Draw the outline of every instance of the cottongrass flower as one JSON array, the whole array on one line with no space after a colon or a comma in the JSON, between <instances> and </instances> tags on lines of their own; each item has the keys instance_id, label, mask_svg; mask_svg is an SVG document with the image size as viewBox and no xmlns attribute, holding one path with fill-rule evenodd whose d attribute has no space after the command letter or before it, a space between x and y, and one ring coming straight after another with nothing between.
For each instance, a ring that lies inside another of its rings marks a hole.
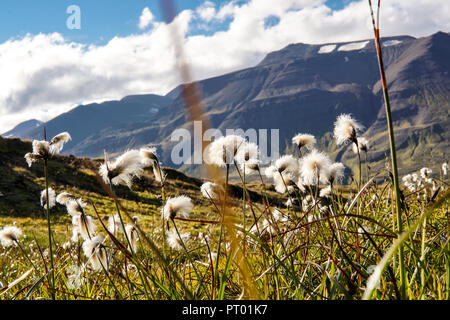
<instances>
[{"instance_id":1,"label":"cottongrass flower","mask_svg":"<svg viewBox=\"0 0 450 320\"><path fill-rule=\"evenodd\" d=\"M329 168L329 178L328 180L331 186L335 181L340 182L342 182L344 175L345 167L342 163L338 162L335 163L333 163Z\"/></svg>"},{"instance_id":2,"label":"cottongrass flower","mask_svg":"<svg viewBox=\"0 0 450 320\"><path fill-rule=\"evenodd\" d=\"M0 241L3 247L5 248L10 247L14 245L15 246L16 245L19 238L22 234L22 230L14 226L9 226L2 228L0 231Z\"/></svg>"},{"instance_id":3,"label":"cottongrass flower","mask_svg":"<svg viewBox=\"0 0 450 320\"><path fill-rule=\"evenodd\" d=\"M328 198L332 195L332 191L331 186L327 186L329 187L323 188L321 189L319 195L322 198Z\"/></svg>"},{"instance_id":4,"label":"cottongrass flower","mask_svg":"<svg viewBox=\"0 0 450 320\"><path fill-rule=\"evenodd\" d=\"M367 153L369 149L369 144L368 140L362 137L358 138L357 139L357 145L355 144L352 145L352 149L355 154L358 154L358 148L360 152L363 151Z\"/></svg>"},{"instance_id":5,"label":"cottongrass flower","mask_svg":"<svg viewBox=\"0 0 450 320\"><path fill-rule=\"evenodd\" d=\"M101 165L99 169L99 173L103 179L105 183L110 184L117 185L121 183L125 184L130 188L131 188L133 177L140 177L143 173L143 167L141 153L137 150L129 150L120 156L113 162L108 161L105 153L105 163Z\"/></svg>"},{"instance_id":6,"label":"cottongrass flower","mask_svg":"<svg viewBox=\"0 0 450 320\"><path fill-rule=\"evenodd\" d=\"M156 148L152 147L148 148L141 148L140 150L140 154L142 158L142 163L146 166L153 166L154 164L159 162L157 155Z\"/></svg>"},{"instance_id":7,"label":"cottongrass flower","mask_svg":"<svg viewBox=\"0 0 450 320\"><path fill-rule=\"evenodd\" d=\"M79 233L83 239L90 239L94 237L95 236L96 226L94 222L93 221L92 217L85 214L82 214L77 216L73 216L72 221L73 225L78 228Z\"/></svg>"},{"instance_id":8,"label":"cottongrass flower","mask_svg":"<svg viewBox=\"0 0 450 320\"><path fill-rule=\"evenodd\" d=\"M50 156L60 152L62 149L64 144L71 139L70 135L66 132L64 132L59 134L52 138L50 142L42 140L33 140L32 145L32 152L25 154L25 158L29 167L31 167L33 163L39 160L47 160Z\"/></svg>"},{"instance_id":9,"label":"cottongrass flower","mask_svg":"<svg viewBox=\"0 0 450 320\"><path fill-rule=\"evenodd\" d=\"M68 214L72 216L79 216L85 214L84 209L87 206L85 202L84 202L80 199L76 199L74 200L70 200L66 202L66 206Z\"/></svg>"},{"instance_id":10,"label":"cottongrass flower","mask_svg":"<svg viewBox=\"0 0 450 320\"><path fill-rule=\"evenodd\" d=\"M347 114L341 114L337 119L334 125L334 135L338 146L348 141L352 142L356 144L357 142L357 135L364 127L354 119L353 119L351 115Z\"/></svg>"},{"instance_id":11,"label":"cottongrass flower","mask_svg":"<svg viewBox=\"0 0 450 320\"><path fill-rule=\"evenodd\" d=\"M190 233L188 232L179 234L181 235L179 236L176 231L177 230L172 229L172 230L167 231L167 242L171 248L177 251L182 251L183 247L182 243L186 243L189 239L190 237Z\"/></svg>"},{"instance_id":12,"label":"cottongrass flower","mask_svg":"<svg viewBox=\"0 0 450 320\"><path fill-rule=\"evenodd\" d=\"M306 134L300 133L298 134L292 138L292 143L297 146L299 150L304 147L308 149L311 149L316 144L316 140L314 136L310 134Z\"/></svg>"},{"instance_id":13,"label":"cottongrass flower","mask_svg":"<svg viewBox=\"0 0 450 320\"><path fill-rule=\"evenodd\" d=\"M75 290L80 288L82 284L82 275L84 267L81 268L77 266L71 265L67 270L67 274L69 275L67 279L67 285L70 290Z\"/></svg>"},{"instance_id":14,"label":"cottongrass flower","mask_svg":"<svg viewBox=\"0 0 450 320\"><path fill-rule=\"evenodd\" d=\"M33 140L32 145L32 152L30 153L25 154L25 158L29 167L31 167L33 163L39 160L44 159L48 159L50 154L49 148L51 144L47 141Z\"/></svg>"},{"instance_id":15,"label":"cottongrass flower","mask_svg":"<svg viewBox=\"0 0 450 320\"><path fill-rule=\"evenodd\" d=\"M286 193L286 185L289 189L289 186L293 187L294 185L293 180L297 179L298 169L299 165L299 161L291 155L285 155L276 160L274 164L265 169L265 174L268 178L272 178L274 181L275 187L279 193Z\"/></svg>"},{"instance_id":16,"label":"cottongrass flower","mask_svg":"<svg viewBox=\"0 0 450 320\"><path fill-rule=\"evenodd\" d=\"M259 148L257 144L250 142L244 141L240 146L237 151L236 157L240 163L243 163L252 159L258 159L259 157Z\"/></svg>"},{"instance_id":17,"label":"cottongrass flower","mask_svg":"<svg viewBox=\"0 0 450 320\"><path fill-rule=\"evenodd\" d=\"M308 210L313 208L315 204L316 203L314 199L311 195L307 195L307 196L303 198L302 202L302 206L304 210L308 211Z\"/></svg>"},{"instance_id":18,"label":"cottongrass flower","mask_svg":"<svg viewBox=\"0 0 450 320\"><path fill-rule=\"evenodd\" d=\"M204 183L203 183L200 189L201 192L203 196L209 199L220 199L220 197L224 194L224 190L222 186L216 183L212 182L206 182Z\"/></svg>"},{"instance_id":19,"label":"cottongrass flower","mask_svg":"<svg viewBox=\"0 0 450 320\"><path fill-rule=\"evenodd\" d=\"M121 223L120 218L118 214L116 214L108 218L108 231L114 235L115 235L120 231L121 231L123 232L123 228Z\"/></svg>"},{"instance_id":20,"label":"cottongrass flower","mask_svg":"<svg viewBox=\"0 0 450 320\"><path fill-rule=\"evenodd\" d=\"M83 251L85 255L88 259L94 271L98 271L103 269L108 270L108 263L106 251L106 247L102 243L103 239L100 235L91 239L87 239L83 244Z\"/></svg>"},{"instance_id":21,"label":"cottongrass flower","mask_svg":"<svg viewBox=\"0 0 450 320\"><path fill-rule=\"evenodd\" d=\"M160 165L160 163L157 156L156 150L157 149L153 147L151 148L141 148L139 152L140 152L141 158L141 163L145 166L143 167L147 167L151 166L155 177L155 180L161 183L164 183L166 176Z\"/></svg>"},{"instance_id":22,"label":"cottongrass flower","mask_svg":"<svg viewBox=\"0 0 450 320\"><path fill-rule=\"evenodd\" d=\"M71 248L71 243L72 242L68 241L64 243L62 247L64 250L67 250Z\"/></svg>"},{"instance_id":23,"label":"cottongrass flower","mask_svg":"<svg viewBox=\"0 0 450 320\"><path fill-rule=\"evenodd\" d=\"M430 168L424 167L420 169L420 174L423 179L426 180L428 179L432 172L432 170Z\"/></svg>"},{"instance_id":24,"label":"cottongrass flower","mask_svg":"<svg viewBox=\"0 0 450 320\"><path fill-rule=\"evenodd\" d=\"M278 208L274 208L272 211L272 216L274 220L275 221L279 222L283 222L283 223L288 221L289 220L288 216L279 209Z\"/></svg>"},{"instance_id":25,"label":"cottongrass flower","mask_svg":"<svg viewBox=\"0 0 450 320\"><path fill-rule=\"evenodd\" d=\"M173 198L169 198L166 203L162 211L162 218L166 221L173 220L176 216L180 216L184 218L187 218L191 212L193 208L193 204L191 198L184 196L180 196Z\"/></svg>"},{"instance_id":26,"label":"cottongrass flower","mask_svg":"<svg viewBox=\"0 0 450 320\"><path fill-rule=\"evenodd\" d=\"M72 232L72 236L70 240L74 243L77 243L79 241L81 234L80 235L80 230L78 226L78 225L73 224ZM74 217L76 223L77 218ZM72 219L72 222L74 222L74 219Z\"/></svg>"},{"instance_id":27,"label":"cottongrass flower","mask_svg":"<svg viewBox=\"0 0 450 320\"><path fill-rule=\"evenodd\" d=\"M69 193L65 192L63 192L59 194L58 195L56 198L56 202L62 205L67 206L68 202L70 201L77 200L77 198L73 195Z\"/></svg>"},{"instance_id":28,"label":"cottongrass flower","mask_svg":"<svg viewBox=\"0 0 450 320\"><path fill-rule=\"evenodd\" d=\"M292 192L297 188L298 188L295 182L296 178L294 175L289 172L277 174L273 175L275 190L279 193L283 194L287 192L287 191Z\"/></svg>"},{"instance_id":29,"label":"cottongrass flower","mask_svg":"<svg viewBox=\"0 0 450 320\"><path fill-rule=\"evenodd\" d=\"M55 206L56 202L56 193L52 188L48 188L49 203L48 204L50 209ZM40 201L40 203L42 207L46 207L47 203L47 193L45 189L41 192Z\"/></svg>"},{"instance_id":30,"label":"cottongrass flower","mask_svg":"<svg viewBox=\"0 0 450 320\"><path fill-rule=\"evenodd\" d=\"M246 173L251 173L260 171L259 150L259 146L254 143L249 142L245 142L239 149L237 156L237 160L241 165L241 170Z\"/></svg>"},{"instance_id":31,"label":"cottongrass flower","mask_svg":"<svg viewBox=\"0 0 450 320\"><path fill-rule=\"evenodd\" d=\"M226 136L223 136L217 139L209 145L205 150L205 163L213 165L220 167L224 167L231 164L235 161L239 160L237 157L239 150L246 142L244 138L240 136L236 135L230 135Z\"/></svg>"},{"instance_id":32,"label":"cottongrass flower","mask_svg":"<svg viewBox=\"0 0 450 320\"><path fill-rule=\"evenodd\" d=\"M408 190L412 192L416 192L422 183L420 177L415 173L413 174L408 174L402 177L402 180L404 184L408 189Z\"/></svg>"},{"instance_id":33,"label":"cottongrass flower","mask_svg":"<svg viewBox=\"0 0 450 320\"><path fill-rule=\"evenodd\" d=\"M326 154L315 149L314 149L302 159L300 170L301 175L305 184L310 185L314 185L319 184L319 182L325 183L329 182L331 162L330 158Z\"/></svg>"},{"instance_id":34,"label":"cottongrass flower","mask_svg":"<svg viewBox=\"0 0 450 320\"><path fill-rule=\"evenodd\" d=\"M276 160L275 162L275 166L278 172L281 173L285 172L289 172L293 173L298 171L299 163L300 162L291 155L285 155Z\"/></svg>"},{"instance_id":35,"label":"cottongrass flower","mask_svg":"<svg viewBox=\"0 0 450 320\"><path fill-rule=\"evenodd\" d=\"M241 164L241 169L243 172L245 168L245 172L248 173L260 172L260 161L257 159L251 159Z\"/></svg>"},{"instance_id":36,"label":"cottongrass flower","mask_svg":"<svg viewBox=\"0 0 450 320\"><path fill-rule=\"evenodd\" d=\"M69 133L68 132L64 132L62 133L61 133L52 138L49 144L49 150L51 154L55 154L61 152L65 143L66 143L72 139Z\"/></svg>"},{"instance_id":37,"label":"cottongrass flower","mask_svg":"<svg viewBox=\"0 0 450 320\"><path fill-rule=\"evenodd\" d=\"M136 225L134 225L129 224L125 226L125 229L126 235L131 245L131 249L133 253L136 253L137 249L137 242L139 239L138 231L137 230L135 226Z\"/></svg>"},{"instance_id":38,"label":"cottongrass flower","mask_svg":"<svg viewBox=\"0 0 450 320\"><path fill-rule=\"evenodd\" d=\"M442 171L444 176L447 176L448 172L448 169L449 167L447 162L444 162L442 165Z\"/></svg>"}]
</instances>

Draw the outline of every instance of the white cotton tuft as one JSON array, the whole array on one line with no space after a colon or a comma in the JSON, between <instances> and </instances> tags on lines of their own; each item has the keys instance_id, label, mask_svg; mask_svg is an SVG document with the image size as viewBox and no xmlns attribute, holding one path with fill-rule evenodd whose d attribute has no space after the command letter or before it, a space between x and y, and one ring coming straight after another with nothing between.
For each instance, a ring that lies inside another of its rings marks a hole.
<instances>
[{"instance_id":1,"label":"white cotton tuft","mask_svg":"<svg viewBox=\"0 0 450 320\"><path fill-rule=\"evenodd\" d=\"M48 159L49 155L50 155L49 150L49 142L45 141L33 140L32 145L32 152L30 153L25 154L24 158L25 158L27 163L29 167L31 167L33 163L41 159Z\"/></svg>"},{"instance_id":2,"label":"white cotton tuft","mask_svg":"<svg viewBox=\"0 0 450 320\"><path fill-rule=\"evenodd\" d=\"M224 190L222 186L216 183L210 182L207 182L203 183L200 189L203 196L210 199L220 199L220 195L224 195Z\"/></svg>"},{"instance_id":3,"label":"white cotton tuft","mask_svg":"<svg viewBox=\"0 0 450 320\"><path fill-rule=\"evenodd\" d=\"M49 152L52 154L56 154L60 152L63 148L64 144L71 140L72 139L69 133L67 132L63 132L53 137L49 144Z\"/></svg>"},{"instance_id":4,"label":"white cotton tuft","mask_svg":"<svg viewBox=\"0 0 450 320\"><path fill-rule=\"evenodd\" d=\"M420 169L420 174L423 179L428 179L429 177L430 174L431 176L432 170L430 168L424 167Z\"/></svg>"},{"instance_id":5,"label":"white cotton tuft","mask_svg":"<svg viewBox=\"0 0 450 320\"><path fill-rule=\"evenodd\" d=\"M292 192L293 192L295 187L296 187L295 180L296 179L294 175L289 172L284 172L286 173L281 173L273 175L275 189L277 192L283 194L287 192L287 191Z\"/></svg>"},{"instance_id":6,"label":"white cotton tuft","mask_svg":"<svg viewBox=\"0 0 450 320\"><path fill-rule=\"evenodd\" d=\"M259 148L257 144L249 142L244 141L240 147L238 149L236 156L238 163L244 163L251 160L257 160L259 157Z\"/></svg>"},{"instance_id":7,"label":"white cotton tuft","mask_svg":"<svg viewBox=\"0 0 450 320\"><path fill-rule=\"evenodd\" d=\"M40 156L33 153L28 153L23 157L25 158L27 163L30 168L34 162L35 162L42 158Z\"/></svg>"},{"instance_id":8,"label":"white cotton tuft","mask_svg":"<svg viewBox=\"0 0 450 320\"><path fill-rule=\"evenodd\" d=\"M32 153L36 155L42 157L40 158L48 157L49 153L49 151L50 143L46 141L33 140L32 145Z\"/></svg>"},{"instance_id":9,"label":"white cotton tuft","mask_svg":"<svg viewBox=\"0 0 450 320\"><path fill-rule=\"evenodd\" d=\"M79 216L79 228L80 234L84 240L89 239L94 237L95 235L96 226L94 222L93 221L92 217L85 214L83 214Z\"/></svg>"},{"instance_id":10,"label":"white cotton tuft","mask_svg":"<svg viewBox=\"0 0 450 320\"><path fill-rule=\"evenodd\" d=\"M282 222L287 222L289 219L287 214L283 213L280 209L276 208L275 207L272 211L272 216L275 221Z\"/></svg>"},{"instance_id":11,"label":"white cotton tuft","mask_svg":"<svg viewBox=\"0 0 450 320\"><path fill-rule=\"evenodd\" d=\"M176 216L180 216L184 218L187 218L191 212L193 208L193 204L191 198L184 196L178 196L180 197L171 198L167 199L167 201L162 211L162 216L165 221L169 221L169 219L173 220Z\"/></svg>"},{"instance_id":12,"label":"white cotton tuft","mask_svg":"<svg viewBox=\"0 0 450 320\"><path fill-rule=\"evenodd\" d=\"M105 159L105 163L101 165L99 169L99 173L103 179L105 183L110 184L117 185L122 183L127 185L130 189L131 188L133 177L139 177L144 173L141 155L138 150L130 150L119 156L113 163Z\"/></svg>"},{"instance_id":13,"label":"white cotton tuft","mask_svg":"<svg viewBox=\"0 0 450 320\"><path fill-rule=\"evenodd\" d=\"M442 165L442 171L444 176L447 176L448 172L448 169L449 167L447 162L444 162Z\"/></svg>"},{"instance_id":14,"label":"white cotton tuft","mask_svg":"<svg viewBox=\"0 0 450 320\"><path fill-rule=\"evenodd\" d=\"M50 209L55 206L56 202L56 193L52 188L48 188L48 192L49 200L48 202L49 208ZM41 206L45 208L47 207L47 193L45 188L41 193L40 202Z\"/></svg>"},{"instance_id":15,"label":"white cotton tuft","mask_svg":"<svg viewBox=\"0 0 450 320\"><path fill-rule=\"evenodd\" d=\"M94 271L99 271L103 269L107 270L108 266L107 255L105 246L102 243L103 239L100 235L91 239L87 239L83 244L83 251L85 255L88 259Z\"/></svg>"},{"instance_id":16,"label":"white cotton tuft","mask_svg":"<svg viewBox=\"0 0 450 320\"><path fill-rule=\"evenodd\" d=\"M357 137L358 146L357 148L356 144L353 144L352 147L353 152L356 154L358 153L358 148L361 153L361 151L368 152L369 148L369 144L368 140L362 137L358 138Z\"/></svg>"},{"instance_id":17,"label":"white cotton tuft","mask_svg":"<svg viewBox=\"0 0 450 320\"><path fill-rule=\"evenodd\" d=\"M328 186L328 187L321 189L319 195L322 198L327 198L331 196L332 195L332 191L331 186Z\"/></svg>"},{"instance_id":18,"label":"white cotton tuft","mask_svg":"<svg viewBox=\"0 0 450 320\"><path fill-rule=\"evenodd\" d=\"M131 245L131 249L133 253L136 253L137 251L137 242L139 239L138 232L135 226L130 224L129 224L125 226L125 229L126 235Z\"/></svg>"},{"instance_id":19,"label":"white cotton tuft","mask_svg":"<svg viewBox=\"0 0 450 320\"><path fill-rule=\"evenodd\" d=\"M158 163L158 156L157 158L156 148L152 147L150 148L141 148L140 150L140 154L142 158L141 161L145 166L153 166L157 161Z\"/></svg>"},{"instance_id":20,"label":"white cotton tuft","mask_svg":"<svg viewBox=\"0 0 450 320\"><path fill-rule=\"evenodd\" d=\"M308 154L302 158L300 170L301 175L303 180L305 184L310 185L315 185L321 183L328 183L330 175L331 160L329 158L325 153L317 151L318 150L314 149Z\"/></svg>"},{"instance_id":21,"label":"white cotton tuft","mask_svg":"<svg viewBox=\"0 0 450 320\"><path fill-rule=\"evenodd\" d=\"M83 202L81 198L79 199L74 199L76 200L70 199L69 198L66 202L66 206L68 214L72 216L78 216L84 214L84 208L87 206L85 202Z\"/></svg>"},{"instance_id":22,"label":"white cotton tuft","mask_svg":"<svg viewBox=\"0 0 450 320\"><path fill-rule=\"evenodd\" d=\"M333 163L329 168L329 182L332 183L335 181L342 182L342 180L344 177L345 166L341 163L339 162L335 162L337 163Z\"/></svg>"},{"instance_id":23,"label":"white cotton tuft","mask_svg":"<svg viewBox=\"0 0 450 320\"><path fill-rule=\"evenodd\" d=\"M173 229L167 232L167 241L170 247L175 250L180 251L183 249L182 243L181 241L186 245L187 240L189 240L190 236L190 232L182 233L180 234L181 238L181 240L177 233L176 230Z\"/></svg>"},{"instance_id":24,"label":"white cotton tuft","mask_svg":"<svg viewBox=\"0 0 450 320\"><path fill-rule=\"evenodd\" d=\"M22 234L22 230L14 226L9 226L2 228L0 231L0 242L2 246L6 248L15 245L19 238Z\"/></svg>"},{"instance_id":25,"label":"white cotton tuft","mask_svg":"<svg viewBox=\"0 0 450 320\"><path fill-rule=\"evenodd\" d=\"M220 167L224 167L227 165L233 164L234 160L238 161L237 156L239 149L243 146L246 141L243 137L235 135L230 135L226 136L223 136L217 139L209 145L205 150L205 163L213 165Z\"/></svg>"},{"instance_id":26,"label":"white cotton tuft","mask_svg":"<svg viewBox=\"0 0 450 320\"><path fill-rule=\"evenodd\" d=\"M278 172L282 173L286 171L293 173L297 172L298 170L299 164L298 160L291 155L285 155L276 160L275 162L275 166Z\"/></svg>"},{"instance_id":27,"label":"white cotton tuft","mask_svg":"<svg viewBox=\"0 0 450 320\"><path fill-rule=\"evenodd\" d=\"M310 134L304 134L300 133L298 134L292 138L292 143L296 145L299 149L305 147L308 149L310 149L316 144L316 140L314 136Z\"/></svg>"},{"instance_id":28,"label":"white cotton tuft","mask_svg":"<svg viewBox=\"0 0 450 320\"><path fill-rule=\"evenodd\" d=\"M347 141L356 142L357 135L364 127L354 119L348 114L341 114L337 119L335 123L334 130L334 135L337 142L337 145L341 145Z\"/></svg>"},{"instance_id":29,"label":"white cotton tuft","mask_svg":"<svg viewBox=\"0 0 450 320\"><path fill-rule=\"evenodd\" d=\"M71 194L66 192L61 192L56 198L56 202L62 205L67 206L67 205L69 201L73 201L77 200L77 198Z\"/></svg>"},{"instance_id":30,"label":"white cotton tuft","mask_svg":"<svg viewBox=\"0 0 450 320\"><path fill-rule=\"evenodd\" d=\"M118 214L116 214L108 218L108 231L114 235L115 237L119 231L123 232L123 228L121 223L120 218Z\"/></svg>"}]
</instances>

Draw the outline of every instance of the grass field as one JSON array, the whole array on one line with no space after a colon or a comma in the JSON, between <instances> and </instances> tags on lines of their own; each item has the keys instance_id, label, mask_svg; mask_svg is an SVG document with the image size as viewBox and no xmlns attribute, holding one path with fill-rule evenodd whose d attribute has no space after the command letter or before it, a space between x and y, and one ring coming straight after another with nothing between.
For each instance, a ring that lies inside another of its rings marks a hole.
<instances>
[{"instance_id":1,"label":"grass field","mask_svg":"<svg viewBox=\"0 0 450 320\"><path fill-rule=\"evenodd\" d=\"M291 172L278 172L283 178L283 185L261 174L264 185L257 181L226 185L226 167L219 169L223 188L228 190L226 200L222 192L217 200L203 196L199 187L204 181L187 177L167 168L168 177L164 181L164 190L150 171L140 179L134 179L131 187L112 186L119 198L110 197L97 180L93 168L101 162L84 159L81 163L67 157L55 156L49 163L49 182L58 195L67 191L88 204L81 213L92 218L96 228L87 236L71 240L73 230L80 227L72 224L72 218L61 203L49 209L52 234L53 272L51 268L46 207L41 207L30 216L9 216L5 210L0 218L0 227L15 226L22 231L21 235L2 234L3 249L0 254L0 299L301 299L361 299L367 290L368 279L398 239L398 226L393 208L393 187L387 173L367 176L363 164L361 185L356 178L351 186L290 183ZM406 299L449 299L449 257L448 184L444 178L435 176L422 179L418 172L420 182L414 192L402 186L402 218L404 229L409 232L402 245L406 280ZM399 275L400 257L394 253L373 283L372 299L401 299ZM127 226L139 227L133 237L136 241L133 250L128 244L132 234L119 231L114 235L107 231L107 217L119 213ZM194 205L182 216L175 206L172 218L162 219L161 210L173 199L186 194ZM38 163L31 172L23 166L13 166L16 176L29 178L43 190L46 182L39 175L44 167ZM90 180L83 188L69 185L73 175ZM286 168L298 159L289 155ZM52 179L52 170L65 174ZM35 202L39 205L39 196L35 192ZM283 204L291 198L292 206ZM19 142L8 140L9 145ZM130 218L137 215L139 221ZM315 171L320 179L320 171Z\"/></svg>"}]
</instances>

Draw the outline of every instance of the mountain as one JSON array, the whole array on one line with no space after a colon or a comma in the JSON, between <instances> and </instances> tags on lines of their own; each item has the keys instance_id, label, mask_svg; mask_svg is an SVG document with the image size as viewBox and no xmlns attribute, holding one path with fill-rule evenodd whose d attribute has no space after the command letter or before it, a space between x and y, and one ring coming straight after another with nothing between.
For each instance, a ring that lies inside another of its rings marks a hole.
<instances>
[{"instance_id":1,"label":"mountain","mask_svg":"<svg viewBox=\"0 0 450 320\"><path fill-rule=\"evenodd\" d=\"M383 169L389 153L384 101L381 89L377 58L373 40L316 45L294 44L269 54L256 66L198 82L206 112L213 128L218 128L224 135L226 129L279 129L280 153L291 148L291 138L298 132L314 134L318 140L318 147L330 153L332 158L354 168L357 164L349 146L336 146L332 136L334 122L340 113L350 113L366 127L363 136L368 137L371 147L369 155L374 172ZM450 74L450 35L442 31L427 37L417 38L406 36L382 38L383 52L394 122L399 162L399 172L403 174L427 165L437 173L449 147ZM118 119L110 113L100 111L88 119L75 117L75 110L48 122L46 126L54 133L64 131L74 132L74 143L65 150L76 155L101 156L104 150L110 153L122 152L126 149L149 144L157 146L165 165L174 166L170 156L175 142L170 140L172 132L178 128L192 129L192 122L185 113L185 100L181 92L182 87L178 87L164 97L172 101L149 116L130 119ZM198 167L186 164L182 169L186 172L199 175ZM106 116L113 116L115 123L110 125L102 125ZM91 121L101 128L86 126ZM82 137L76 134L81 131Z\"/></svg>"},{"instance_id":2,"label":"mountain","mask_svg":"<svg viewBox=\"0 0 450 320\"><path fill-rule=\"evenodd\" d=\"M11 130L2 134L1 136L6 137L10 137L25 138L27 137L29 132L44 123L40 121L35 119L33 119L21 123L19 124Z\"/></svg>"},{"instance_id":3,"label":"mountain","mask_svg":"<svg viewBox=\"0 0 450 320\"><path fill-rule=\"evenodd\" d=\"M103 149L109 150L115 143L113 140L109 141L104 141L102 132L106 130L114 131L118 128L126 127L131 123L139 123L151 118L162 109L168 106L173 101L170 98L151 94L145 95L137 95L127 96L119 101L110 101L79 106L53 119L29 132L24 138L35 139L43 139L43 128L45 125L47 132L47 136L51 137L61 132L66 131L70 132L72 139L65 147L65 153L79 155L97 155L101 154ZM87 139L102 140L103 144L100 153L98 150L91 147ZM133 140L126 143L134 144Z\"/></svg>"}]
</instances>

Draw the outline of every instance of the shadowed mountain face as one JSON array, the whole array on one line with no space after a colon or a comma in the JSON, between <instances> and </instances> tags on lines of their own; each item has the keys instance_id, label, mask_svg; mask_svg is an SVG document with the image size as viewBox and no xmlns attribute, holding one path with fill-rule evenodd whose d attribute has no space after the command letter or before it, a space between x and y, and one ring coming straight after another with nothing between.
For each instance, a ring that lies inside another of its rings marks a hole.
<instances>
[{"instance_id":1,"label":"shadowed mountain face","mask_svg":"<svg viewBox=\"0 0 450 320\"><path fill-rule=\"evenodd\" d=\"M118 129L125 128L131 124L135 125L152 118L162 109L171 103L172 99L161 96L149 94L150 95L140 95L128 96L119 101L110 101L99 104L96 103L92 104L79 106L26 133L22 138L43 139L43 126L45 125L47 132L49 138L63 131L67 131L72 135L72 140L65 147L65 154L96 156L102 154L104 149L109 152L118 147L121 149L134 145L138 142L131 140L127 141L119 147L113 139L108 139L105 133L110 131L114 132Z\"/></svg>"},{"instance_id":2,"label":"shadowed mountain face","mask_svg":"<svg viewBox=\"0 0 450 320\"><path fill-rule=\"evenodd\" d=\"M350 113L366 127L363 136L369 139L371 147L369 158L373 161L372 170L383 169L389 152L386 120L377 59L373 41L360 41L351 43L334 43L322 45L293 44L279 51L271 53L257 66L199 82L204 106L213 128L219 128L224 135L226 129L279 129L280 152L291 146L291 138L298 132L314 134L319 142L318 148L328 151L334 159L352 167L356 165L350 146L337 147L332 136L334 122L340 113ZM440 32L431 36L417 39L405 36L382 39L384 59L392 107L399 161L399 169L402 174L426 165L437 170L444 159L449 146L448 117L450 102L450 34ZM69 130L74 141L65 148L65 153L72 153L76 155L101 156L104 150L110 153L115 153L149 144L156 145L165 165L171 166L171 151L176 142L170 141L171 133L178 128L192 129L192 123L185 114L185 102L180 86L164 97L151 96L128 97L121 101L99 105L81 106L46 123L50 135ZM142 97L155 101L157 112L152 113L150 102L140 102ZM182 169L192 174L198 173L196 167L185 165ZM42 138L42 129L38 128L28 136Z\"/></svg>"},{"instance_id":3,"label":"shadowed mountain face","mask_svg":"<svg viewBox=\"0 0 450 320\"><path fill-rule=\"evenodd\" d=\"M44 123L38 120L33 119L21 123L15 127L11 130L2 134L2 136L11 138L16 137L20 137L18 138L24 137L32 130Z\"/></svg>"}]
</instances>

